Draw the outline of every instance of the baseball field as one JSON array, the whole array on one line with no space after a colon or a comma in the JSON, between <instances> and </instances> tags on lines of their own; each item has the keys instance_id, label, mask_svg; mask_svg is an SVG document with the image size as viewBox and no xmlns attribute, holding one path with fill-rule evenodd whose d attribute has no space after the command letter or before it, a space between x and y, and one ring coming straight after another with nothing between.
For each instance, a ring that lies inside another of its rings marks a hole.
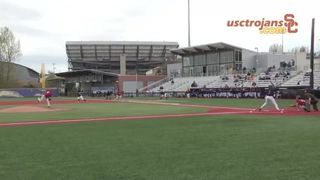
<instances>
[{"instance_id":1,"label":"baseball field","mask_svg":"<svg viewBox=\"0 0 320 180\"><path fill-rule=\"evenodd\" d=\"M78 180L98 179L123 180L133 179L140 180L178 180L217 179L221 180L238 179L254 180L275 179L320 179L320 146L318 142L320 138L320 112L302 112L290 107L294 100L278 100L278 104L285 109L283 113L276 111L272 106L260 111L254 110L263 103L263 99L176 99L160 100L156 98L139 98L123 99L119 101L108 101L101 99L89 99L85 102L78 103L74 98L54 98L50 109L43 103L39 103L33 98L6 99L2 98L0 102L0 178L4 180L26 179L35 180L55 180L59 179Z\"/></svg>"}]
</instances>

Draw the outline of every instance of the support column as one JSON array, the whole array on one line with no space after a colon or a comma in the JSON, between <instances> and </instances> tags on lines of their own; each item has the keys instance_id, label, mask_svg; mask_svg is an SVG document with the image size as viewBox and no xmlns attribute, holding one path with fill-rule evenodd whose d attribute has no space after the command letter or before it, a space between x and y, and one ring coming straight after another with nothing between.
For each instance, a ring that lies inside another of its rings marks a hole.
<instances>
[{"instance_id":1,"label":"support column","mask_svg":"<svg viewBox=\"0 0 320 180\"><path fill-rule=\"evenodd\" d=\"M126 75L126 55L125 54L121 54L120 57L120 74L122 75Z\"/></svg>"}]
</instances>

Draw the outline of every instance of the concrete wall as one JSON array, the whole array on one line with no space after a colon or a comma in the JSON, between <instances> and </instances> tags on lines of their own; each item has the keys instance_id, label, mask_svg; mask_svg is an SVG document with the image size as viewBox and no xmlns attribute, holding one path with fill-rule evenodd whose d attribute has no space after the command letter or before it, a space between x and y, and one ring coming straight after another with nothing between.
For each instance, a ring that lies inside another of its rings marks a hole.
<instances>
[{"instance_id":1,"label":"concrete wall","mask_svg":"<svg viewBox=\"0 0 320 180\"><path fill-rule=\"evenodd\" d=\"M120 74L122 75L126 75L127 71L126 73L126 55L125 54L121 54L120 57Z\"/></svg>"},{"instance_id":2,"label":"concrete wall","mask_svg":"<svg viewBox=\"0 0 320 180\"><path fill-rule=\"evenodd\" d=\"M256 67L256 60L257 54L256 52L244 49L242 49L242 69L244 66L248 70L253 69L251 68Z\"/></svg>"},{"instance_id":3,"label":"concrete wall","mask_svg":"<svg viewBox=\"0 0 320 180\"><path fill-rule=\"evenodd\" d=\"M257 59L256 57L257 61L256 66L257 73L258 73L262 72L266 70L268 66L268 56L266 55L258 54Z\"/></svg>"},{"instance_id":4,"label":"concrete wall","mask_svg":"<svg viewBox=\"0 0 320 180\"><path fill-rule=\"evenodd\" d=\"M138 81L123 81L123 91L126 92L136 92L136 89L139 89L144 87L143 84L144 82L140 80Z\"/></svg>"},{"instance_id":5,"label":"concrete wall","mask_svg":"<svg viewBox=\"0 0 320 180\"><path fill-rule=\"evenodd\" d=\"M306 53L298 53L296 54L297 70L300 71L306 71L310 69L310 58L307 58L307 57ZM320 71L320 58L319 56L314 58L314 71Z\"/></svg>"},{"instance_id":6,"label":"concrete wall","mask_svg":"<svg viewBox=\"0 0 320 180\"><path fill-rule=\"evenodd\" d=\"M0 89L0 97L38 97L42 95L43 95L44 91L40 88L11 88L7 89ZM47 90L50 89L52 93L53 97L58 96L59 96L59 92L58 89L54 88L47 88Z\"/></svg>"},{"instance_id":7,"label":"concrete wall","mask_svg":"<svg viewBox=\"0 0 320 180\"><path fill-rule=\"evenodd\" d=\"M144 87L153 82L158 81L166 77L167 76L155 76L133 75L128 75L122 76L123 75L119 76L118 81L119 90L121 91L130 92L135 92L136 90L137 87L138 89Z\"/></svg>"},{"instance_id":8,"label":"concrete wall","mask_svg":"<svg viewBox=\"0 0 320 180\"><path fill-rule=\"evenodd\" d=\"M297 70L300 71L308 71L306 70L310 69L310 59L305 58L307 57L306 53L298 53L296 54L296 58Z\"/></svg>"},{"instance_id":9,"label":"concrete wall","mask_svg":"<svg viewBox=\"0 0 320 180\"><path fill-rule=\"evenodd\" d=\"M296 66L299 66L298 62L303 63L304 63L303 60L304 55L299 53L295 54L294 53L278 54L268 53L262 52L264 53L259 53L257 57L257 68L256 68L258 73L265 71L268 67L273 67L274 65L277 70L280 66L280 62L285 61L283 62L288 62L294 60Z\"/></svg>"},{"instance_id":10,"label":"concrete wall","mask_svg":"<svg viewBox=\"0 0 320 180\"><path fill-rule=\"evenodd\" d=\"M168 78L175 77L181 77L182 75L182 63L177 63L173 64L167 64L167 76Z\"/></svg>"},{"instance_id":11,"label":"concrete wall","mask_svg":"<svg viewBox=\"0 0 320 180\"><path fill-rule=\"evenodd\" d=\"M315 58L314 63L314 70L316 71L320 71L320 57L316 57L318 58Z\"/></svg>"}]
</instances>

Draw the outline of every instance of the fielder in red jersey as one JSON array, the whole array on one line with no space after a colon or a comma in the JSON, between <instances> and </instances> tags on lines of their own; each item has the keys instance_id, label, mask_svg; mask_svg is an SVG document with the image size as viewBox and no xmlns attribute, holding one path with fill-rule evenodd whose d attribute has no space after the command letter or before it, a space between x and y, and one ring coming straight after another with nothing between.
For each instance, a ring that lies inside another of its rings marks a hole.
<instances>
[{"instance_id":1,"label":"fielder in red jersey","mask_svg":"<svg viewBox=\"0 0 320 180\"><path fill-rule=\"evenodd\" d=\"M50 107L51 105L50 100L51 102L52 92L52 91L48 89L48 90L45 91L43 95L39 98L38 97L38 102L42 102L42 101L45 97L47 104L47 106Z\"/></svg>"}]
</instances>

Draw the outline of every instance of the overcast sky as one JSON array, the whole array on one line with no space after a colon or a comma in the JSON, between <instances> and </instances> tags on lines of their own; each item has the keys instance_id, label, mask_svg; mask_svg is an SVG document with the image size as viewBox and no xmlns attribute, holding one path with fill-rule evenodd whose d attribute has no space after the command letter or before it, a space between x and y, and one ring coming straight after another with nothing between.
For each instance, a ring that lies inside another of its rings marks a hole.
<instances>
[{"instance_id":1,"label":"overcast sky","mask_svg":"<svg viewBox=\"0 0 320 180\"><path fill-rule=\"evenodd\" d=\"M56 72L67 71L67 59L65 48L65 41L88 41L92 40L111 41L174 41L179 43L181 47L187 47L187 0L92 0L88 1L74 0L0 0L0 27L8 26L20 41L23 55L17 63L24 65L39 71L41 63L46 63L46 70L53 70L53 63ZM284 49L289 50L297 46L310 46L311 19L316 18L315 42L316 50L320 50L320 18L319 7L314 4L314 0L295 1L289 0L270 0L266 1L238 0L190 0L191 6L191 45L197 45L222 42L253 50L257 46L259 51L267 51L270 45L275 43L282 44L282 35L270 35L260 34L257 27L227 27L227 20L259 20L263 18L273 20L282 20L285 14L290 13L295 15L295 20L298 24L298 33L284 35Z\"/></svg>"}]
</instances>

